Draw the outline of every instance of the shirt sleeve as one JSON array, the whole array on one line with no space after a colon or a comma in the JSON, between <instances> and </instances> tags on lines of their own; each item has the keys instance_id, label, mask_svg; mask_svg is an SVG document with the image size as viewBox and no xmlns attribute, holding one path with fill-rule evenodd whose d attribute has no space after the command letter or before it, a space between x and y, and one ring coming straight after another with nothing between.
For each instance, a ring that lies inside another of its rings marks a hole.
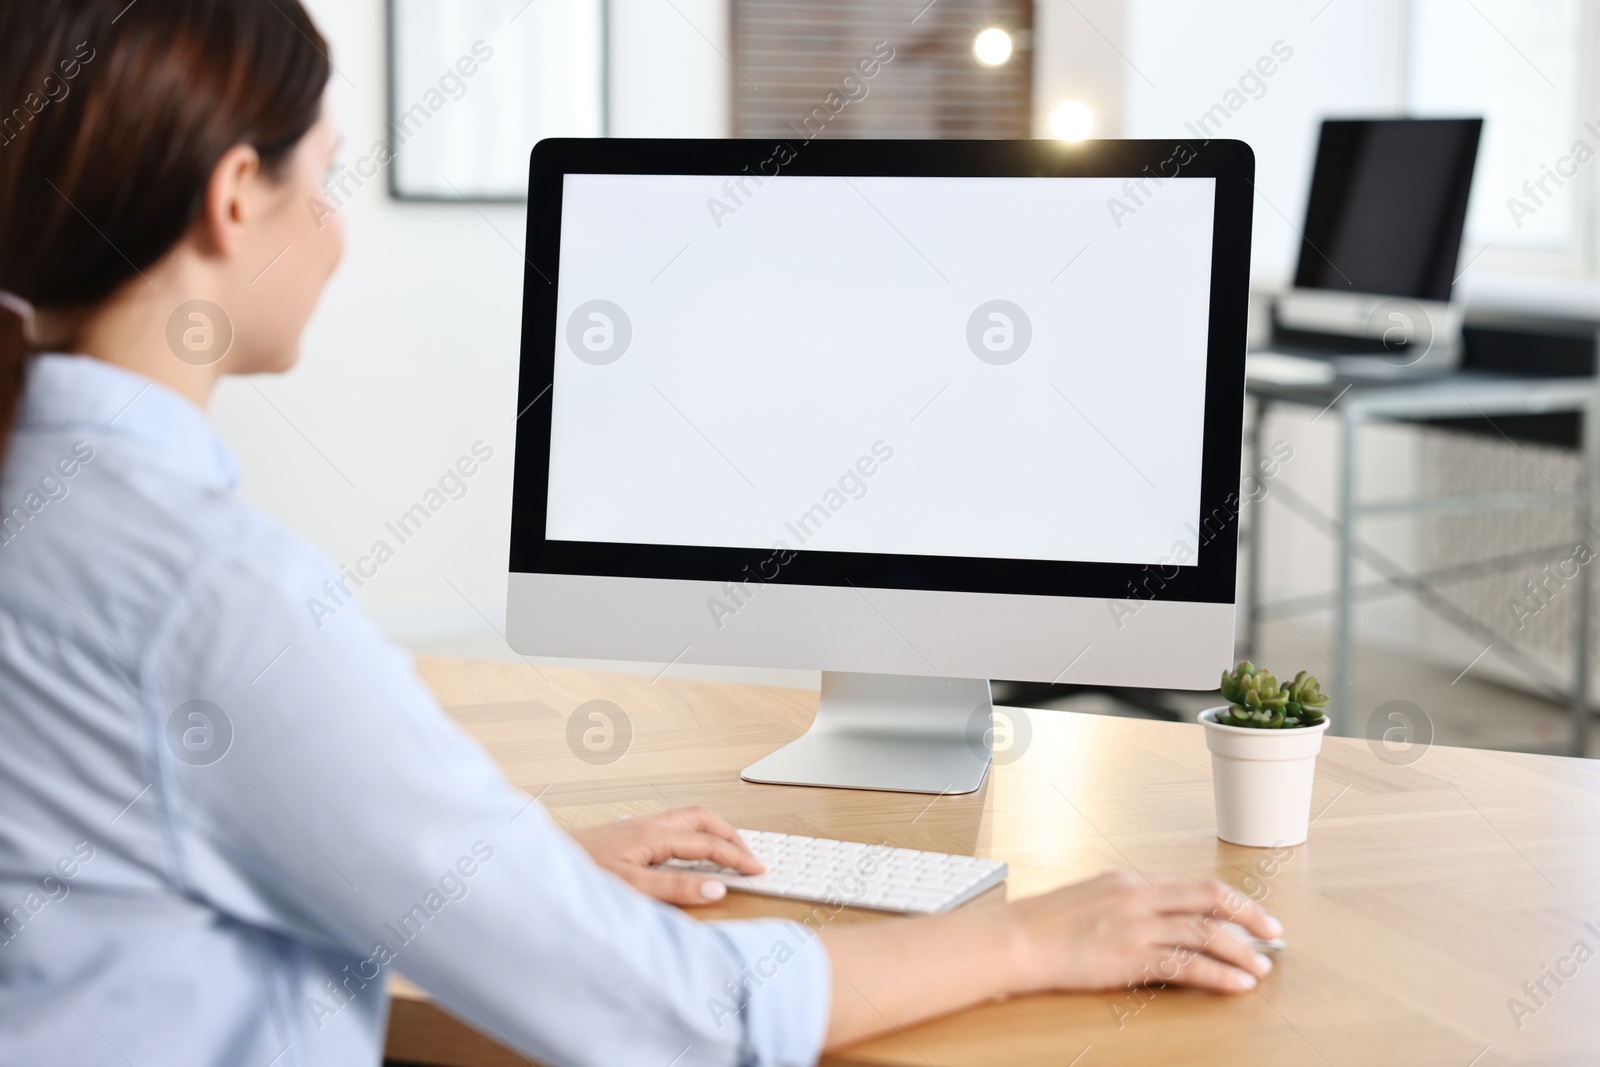
<instances>
[{"instance_id":1,"label":"shirt sleeve","mask_svg":"<svg viewBox=\"0 0 1600 1067\"><path fill-rule=\"evenodd\" d=\"M599 867L448 718L415 676L407 657L381 637L337 584L339 576L322 558L281 536L261 536L202 567L150 645L151 724L178 875L186 890L228 917L350 959L319 1010L337 1010L340 996L381 996L386 970L397 968L460 1018L543 1062L580 1065L801 1065L817 1060L828 1018L830 980L827 953L813 929L783 921L703 923L641 894ZM307 1039L315 1041L319 998L309 998L302 1015Z\"/></svg>"}]
</instances>

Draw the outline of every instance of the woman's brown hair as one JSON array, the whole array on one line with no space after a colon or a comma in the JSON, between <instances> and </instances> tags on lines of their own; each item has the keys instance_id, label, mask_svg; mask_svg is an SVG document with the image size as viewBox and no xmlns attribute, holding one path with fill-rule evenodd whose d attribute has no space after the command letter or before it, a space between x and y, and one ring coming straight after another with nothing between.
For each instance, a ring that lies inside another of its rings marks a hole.
<instances>
[{"instance_id":1,"label":"woman's brown hair","mask_svg":"<svg viewBox=\"0 0 1600 1067\"><path fill-rule=\"evenodd\" d=\"M298 0L32 0L0 4L0 288L42 309L82 309L97 305L164 255L192 227L203 207L209 176L224 152L238 144L254 145L268 174L281 167L316 120L331 67L324 41ZM22 316L0 305L0 461L16 414L28 353Z\"/></svg>"}]
</instances>

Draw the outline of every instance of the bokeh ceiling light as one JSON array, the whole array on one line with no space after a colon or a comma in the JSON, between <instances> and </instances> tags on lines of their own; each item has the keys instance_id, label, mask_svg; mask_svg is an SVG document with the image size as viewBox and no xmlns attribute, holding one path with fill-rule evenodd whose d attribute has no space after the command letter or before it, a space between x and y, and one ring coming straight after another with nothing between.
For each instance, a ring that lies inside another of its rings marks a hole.
<instances>
[{"instance_id":1,"label":"bokeh ceiling light","mask_svg":"<svg viewBox=\"0 0 1600 1067\"><path fill-rule=\"evenodd\" d=\"M996 67L1005 63L1011 56L1013 49L1013 43L1010 35L1004 30L991 27L980 32L974 40L973 51L978 61L987 66Z\"/></svg>"},{"instance_id":2,"label":"bokeh ceiling light","mask_svg":"<svg viewBox=\"0 0 1600 1067\"><path fill-rule=\"evenodd\" d=\"M1064 141L1079 141L1088 137L1093 128L1093 112L1083 101L1069 99L1061 102L1051 112L1050 125L1053 136Z\"/></svg>"}]
</instances>

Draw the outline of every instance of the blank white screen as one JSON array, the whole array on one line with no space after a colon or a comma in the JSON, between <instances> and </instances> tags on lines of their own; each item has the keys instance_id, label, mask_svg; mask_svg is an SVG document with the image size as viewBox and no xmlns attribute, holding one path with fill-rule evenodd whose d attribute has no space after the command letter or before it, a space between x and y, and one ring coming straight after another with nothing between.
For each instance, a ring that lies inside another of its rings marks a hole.
<instances>
[{"instance_id":1,"label":"blank white screen","mask_svg":"<svg viewBox=\"0 0 1600 1067\"><path fill-rule=\"evenodd\" d=\"M1128 194L1123 178L780 177L728 190L725 176L571 174L564 185L547 529L554 540L1140 563L1193 558L1197 550L1214 190L1214 179L1175 179ZM1032 329L1028 348L1011 363L990 362L1019 350L1017 315L982 319L1000 353L980 359L968 341L969 318L994 299L1019 307ZM1112 213L1111 197L1134 211Z\"/></svg>"}]
</instances>

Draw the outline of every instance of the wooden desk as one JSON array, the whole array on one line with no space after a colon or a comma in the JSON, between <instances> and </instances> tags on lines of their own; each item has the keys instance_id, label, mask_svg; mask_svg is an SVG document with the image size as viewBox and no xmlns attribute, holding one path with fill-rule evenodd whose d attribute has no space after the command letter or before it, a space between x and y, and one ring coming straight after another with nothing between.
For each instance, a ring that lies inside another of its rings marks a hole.
<instances>
[{"instance_id":1,"label":"wooden desk","mask_svg":"<svg viewBox=\"0 0 1600 1067\"><path fill-rule=\"evenodd\" d=\"M847 1050L827 1064L1052 1067L1214 1062L1236 1066L1600 1064L1600 762L1436 747L1405 767L1382 761L1363 740L1327 737L1319 763L1310 842L1281 855L1223 844L1214 837L1209 761L1200 727L1056 712L1031 712L1032 742L1020 759L997 766L976 795L943 797L752 785L739 780L738 769L804 730L817 696L803 691L603 674L424 658L418 669L449 711L497 757L512 781L540 797L559 823L575 827L699 802L745 827L1005 858L1011 880L969 907L1034 893L1114 867L1218 877L1246 889L1286 923L1289 947L1256 993L1229 998L1172 990L1030 997L990 1004ZM388 1056L455 1067L525 1064L525 1059L465 1028L400 983L390 1024ZM630 717L634 737L625 756L605 767L579 761L566 746L565 719L580 703L597 698L613 701ZM800 916L799 904L733 893L704 917ZM1576 974L1546 984L1542 1007L1521 988L1559 968ZM876 918L847 908L836 923ZM1570 957L1579 941L1594 955L1581 963ZM1535 1010L1513 1019L1512 998Z\"/></svg>"}]
</instances>

